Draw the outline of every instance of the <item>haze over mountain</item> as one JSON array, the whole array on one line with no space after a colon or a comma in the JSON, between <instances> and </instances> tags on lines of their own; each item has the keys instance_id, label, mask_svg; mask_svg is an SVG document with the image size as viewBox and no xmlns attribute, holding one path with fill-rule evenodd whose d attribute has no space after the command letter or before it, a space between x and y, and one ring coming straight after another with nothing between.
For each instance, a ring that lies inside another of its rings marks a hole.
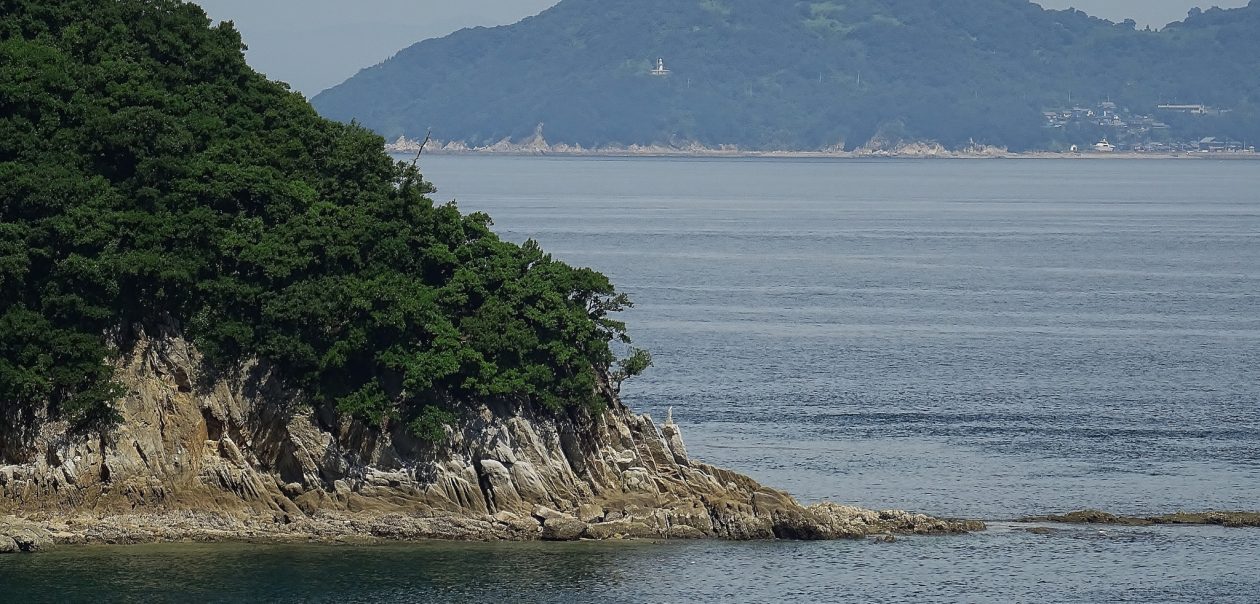
<instances>
[{"instance_id":1,"label":"haze over mountain","mask_svg":"<svg viewBox=\"0 0 1260 604\"><path fill-rule=\"evenodd\" d=\"M401 48L422 39L442 36L465 27L509 24L539 12L555 4L555 0L374 0L364 3L329 0L202 0L198 2L212 18L231 21L241 31L247 46L250 65L272 78L281 80L310 96L342 81L364 67L385 59Z\"/></svg>"},{"instance_id":2,"label":"haze over mountain","mask_svg":"<svg viewBox=\"0 0 1260 604\"><path fill-rule=\"evenodd\" d=\"M541 123L548 141L595 146L614 144L733 144L751 148L819 149L841 143L851 148L873 139L927 139L958 147L971 141L1022 149L1091 142L1092 131L1070 135L1045 128L1044 111L1079 102L1113 101L1136 111L1153 110L1159 103L1197 103L1230 110L1223 118L1173 122L1169 136L1193 136L1220 131L1236 137L1256 137L1260 82L1254 76L1260 63L1260 1L1235 10L1209 9L1157 32L1139 30L1133 22L1117 24L1073 11L1050 11L1025 0L794 2L755 0L645 0L631 4L608 0L568 0L512 26L464 30L442 39L423 41L314 98L313 104L328 117L358 121L390 138L402 135L421 136L431 126L437 138L478 144L529 138ZM649 74L655 57L664 57L672 74L658 78Z\"/></svg>"},{"instance_id":3,"label":"haze over mountain","mask_svg":"<svg viewBox=\"0 0 1260 604\"><path fill-rule=\"evenodd\" d=\"M463 0L455 3L442 0L373 0L368 11L361 4L335 0L203 0L199 3L214 18L233 21L249 46L248 57L252 67L283 81L311 96L342 81L362 68L379 62L404 47L422 39L442 36L465 27L504 25L554 6L557 0ZM1118 22L1132 18L1141 26L1159 27L1182 18L1190 7L1217 5L1227 8L1245 5L1248 0L1215 0L1206 4L1198 0L1038 0L1044 7L1060 9L1075 7L1090 14Z\"/></svg>"}]
</instances>

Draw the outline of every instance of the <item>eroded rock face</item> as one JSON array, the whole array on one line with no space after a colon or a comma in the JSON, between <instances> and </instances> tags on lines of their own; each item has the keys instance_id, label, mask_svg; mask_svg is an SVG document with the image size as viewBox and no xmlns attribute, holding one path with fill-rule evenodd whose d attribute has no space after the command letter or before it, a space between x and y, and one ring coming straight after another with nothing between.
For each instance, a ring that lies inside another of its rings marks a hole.
<instances>
[{"instance_id":1,"label":"eroded rock face","mask_svg":"<svg viewBox=\"0 0 1260 604\"><path fill-rule=\"evenodd\" d=\"M433 448L400 433L381 433L308 407L255 363L236 376L214 380L200 374L197 352L180 337L141 338L120 363L119 377L129 391L118 407L123 421L107 434L72 434L64 424L50 423L24 442L0 442L0 515L23 518L24 531L39 529L46 541L4 526L19 526L15 518L0 527L0 549L36 550L52 542L132 543L189 539L352 540L361 538L495 540L618 538L834 539L888 533L948 533L979 529L982 525L948 522L901 512L874 512L827 504L804 507L787 495L735 473L689 459L679 428L669 418L659 430L650 417L629 412L609 390L610 410L600 415L553 416L523 408L483 407L463 419L445 447Z\"/></svg>"}]
</instances>

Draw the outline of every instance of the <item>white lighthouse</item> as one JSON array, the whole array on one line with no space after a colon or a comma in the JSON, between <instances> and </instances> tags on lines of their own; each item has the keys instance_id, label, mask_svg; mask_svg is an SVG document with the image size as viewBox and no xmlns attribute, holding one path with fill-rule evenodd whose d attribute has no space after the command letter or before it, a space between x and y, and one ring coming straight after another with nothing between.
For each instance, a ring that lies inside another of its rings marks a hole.
<instances>
[{"instance_id":1,"label":"white lighthouse","mask_svg":"<svg viewBox=\"0 0 1260 604\"><path fill-rule=\"evenodd\" d=\"M656 76L667 76L670 74L670 70L666 68L664 62L663 58L658 58L656 63L656 67L650 71L651 75Z\"/></svg>"}]
</instances>

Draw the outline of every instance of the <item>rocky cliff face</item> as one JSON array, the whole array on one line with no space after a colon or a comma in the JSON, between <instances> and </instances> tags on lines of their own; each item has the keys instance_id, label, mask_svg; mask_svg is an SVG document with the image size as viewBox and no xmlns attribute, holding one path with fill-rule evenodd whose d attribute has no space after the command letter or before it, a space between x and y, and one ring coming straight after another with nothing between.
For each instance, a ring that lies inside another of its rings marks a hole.
<instances>
[{"instance_id":1,"label":"rocky cliff face","mask_svg":"<svg viewBox=\"0 0 1260 604\"><path fill-rule=\"evenodd\" d=\"M1 438L0 495L0 550L38 550L52 542L126 543L176 540L513 539L643 538L812 539L849 538L888 533L950 533L984 528L977 523L944 521L902 512L876 512L829 504L803 507L783 492L764 487L750 478L689 459L678 427L669 418L659 428L650 417L631 413L609 391L610 411L598 416L557 417L524 408L485 406L466 417L445 448L433 448L399 433L381 433L308 407L257 364L245 367L235 376L215 379L200 373L197 352L179 336L141 337L121 359L119 376L129 391L119 406L122 423L105 433L71 433L65 424L46 423L38 433Z\"/></svg>"}]
</instances>

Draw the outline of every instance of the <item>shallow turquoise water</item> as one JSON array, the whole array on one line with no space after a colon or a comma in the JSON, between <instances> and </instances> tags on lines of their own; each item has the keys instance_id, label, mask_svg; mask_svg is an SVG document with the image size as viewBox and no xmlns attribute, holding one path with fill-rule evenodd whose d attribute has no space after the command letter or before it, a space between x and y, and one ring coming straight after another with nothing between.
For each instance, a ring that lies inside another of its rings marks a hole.
<instances>
[{"instance_id":1,"label":"shallow turquoise water","mask_svg":"<svg viewBox=\"0 0 1260 604\"><path fill-rule=\"evenodd\" d=\"M625 388L629 404L660 417L672 406L694 456L744 471L802 497L991 520L1092 506L1131 514L1260 506L1260 163L1198 161L818 161L499 158L425 156L422 166L447 199L491 214L509 239L535 238L559 258L605 271L638 302L628 317L638 344L652 349L658 366ZM214 546L64 549L45 556L0 558L0 602L50 601L593 602L1260 602L1260 531L1211 528L1069 529L1044 537L998 525L987 534L894 543L756 543L427 545L369 548Z\"/></svg>"}]
</instances>

